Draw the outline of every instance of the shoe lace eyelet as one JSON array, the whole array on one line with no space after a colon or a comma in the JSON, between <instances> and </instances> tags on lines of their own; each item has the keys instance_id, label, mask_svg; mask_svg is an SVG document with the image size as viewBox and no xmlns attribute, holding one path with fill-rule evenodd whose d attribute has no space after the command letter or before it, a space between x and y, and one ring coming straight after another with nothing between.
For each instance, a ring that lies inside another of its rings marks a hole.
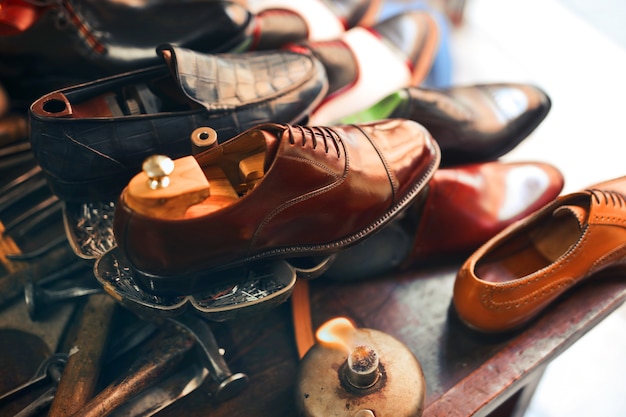
<instances>
[{"instance_id":1,"label":"shoe lace eyelet","mask_svg":"<svg viewBox=\"0 0 626 417\"><path fill-rule=\"evenodd\" d=\"M303 126L299 125L297 126L289 126L289 140L292 145L295 145L294 128L300 131L302 138L301 146L305 148L308 141L312 142L312 149L317 151L319 142L323 140L324 146L324 152L328 155L333 147L337 153L337 157L340 158L341 154L339 142L341 141L338 134L333 130L327 127L321 127Z\"/></svg>"}]
</instances>

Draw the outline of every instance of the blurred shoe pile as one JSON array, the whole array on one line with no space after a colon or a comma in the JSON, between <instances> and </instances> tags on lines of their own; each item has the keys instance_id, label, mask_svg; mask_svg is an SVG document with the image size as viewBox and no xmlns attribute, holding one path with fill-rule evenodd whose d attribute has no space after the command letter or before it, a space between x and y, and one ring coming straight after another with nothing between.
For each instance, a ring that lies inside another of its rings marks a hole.
<instances>
[{"instance_id":1,"label":"blurred shoe pile","mask_svg":"<svg viewBox=\"0 0 626 417\"><path fill-rule=\"evenodd\" d=\"M564 178L555 166L538 162L502 162L498 160L528 137L548 115L552 103L544 90L531 84L500 82L451 87L446 77L447 20L427 4L411 7L374 0L135 1L55 0L37 2L6 0L0 2L0 83L7 89L0 106L1 168L16 179L3 185L1 199L29 201L26 186L49 193L13 221L31 220L52 207L62 214L63 232L77 257L95 262L101 284L122 299L138 298L162 311L195 294L248 279L250 271L283 262L302 276L341 279L362 279L431 262L463 258L512 225L552 203L562 190ZM569 209L583 230L600 199L624 199L619 190L616 197L580 196L582 209ZM461 306L481 299L480 290L463 290ZM128 268L111 280L112 256ZM464 312L467 323L481 328L482 324ZM520 249L513 242L502 257ZM124 290L118 287L123 280L133 280ZM455 8L455 24L462 14ZM621 217L619 209L606 209Z\"/></svg>"}]
</instances>

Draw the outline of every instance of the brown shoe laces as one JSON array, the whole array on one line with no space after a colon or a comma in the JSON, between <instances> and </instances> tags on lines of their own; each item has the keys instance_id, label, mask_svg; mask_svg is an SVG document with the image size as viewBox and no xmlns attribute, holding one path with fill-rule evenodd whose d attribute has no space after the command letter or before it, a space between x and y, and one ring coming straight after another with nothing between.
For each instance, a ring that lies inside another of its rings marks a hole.
<instances>
[{"instance_id":1,"label":"brown shoe laces","mask_svg":"<svg viewBox=\"0 0 626 417\"><path fill-rule=\"evenodd\" d=\"M313 145L313 149L317 149L319 143L323 141L325 153L329 153L332 144L339 159L341 156L341 147L338 145L341 140L337 132L327 127L296 126L292 126L288 125L289 135L289 140L291 144L296 144L294 132L296 129L300 132L302 139L302 146L306 146L307 140L311 141Z\"/></svg>"}]
</instances>

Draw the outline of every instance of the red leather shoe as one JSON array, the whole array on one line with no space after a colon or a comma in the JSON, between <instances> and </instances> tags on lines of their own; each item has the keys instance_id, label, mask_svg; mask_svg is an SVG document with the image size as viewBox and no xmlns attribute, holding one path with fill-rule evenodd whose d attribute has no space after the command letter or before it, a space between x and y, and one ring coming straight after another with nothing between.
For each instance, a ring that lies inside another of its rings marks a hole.
<instances>
[{"instance_id":1,"label":"red leather shoe","mask_svg":"<svg viewBox=\"0 0 626 417\"><path fill-rule=\"evenodd\" d=\"M515 162L505 163L495 161L438 169L429 184L416 200L402 215L380 232L355 246L337 254L325 276L338 279L357 279L385 272L399 267L406 269L417 264L470 253L510 224L532 213L555 199L561 191L564 183L562 174L552 165L536 162Z\"/></svg>"},{"instance_id":2,"label":"red leather shoe","mask_svg":"<svg viewBox=\"0 0 626 417\"><path fill-rule=\"evenodd\" d=\"M310 118L309 125L327 125L347 116L371 106L388 95L404 87L419 85L426 77L435 59L439 45L440 29L436 20L429 12L414 10L388 18L370 27L356 27L349 30L335 40L319 42L311 42L289 46L290 49L304 53L311 53L322 62L326 70L329 86L328 92L322 103L315 109Z\"/></svg>"},{"instance_id":3,"label":"red leather shoe","mask_svg":"<svg viewBox=\"0 0 626 417\"><path fill-rule=\"evenodd\" d=\"M461 320L470 327L483 332L503 332L513 330L525 325L547 308L564 293L584 280L593 279L599 272L610 269L626 267L626 176L592 186L583 191L562 196L531 215L513 224L491 239L470 256L458 272L454 287L453 304Z\"/></svg>"},{"instance_id":4,"label":"red leather shoe","mask_svg":"<svg viewBox=\"0 0 626 417\"><path fill-rule=\"evenodd\" d=\"M297 258L333 254L365 238L381 228L411 204L431 178L440 162L439 149L425 128L412 121L397 119L359 125L332 127L315 127L274 124L260 125L199 154L179 159L173 173L165 180L158 178L151 168L135 176L121 194L114 216L114 231L117 244L147 288L156 291L183 293L197 292L200 287L234 279L230 275L235 268L242 268L253 262L273 258ZM158 187L167 181L170 186Z\"/></svg>"},{"instance_id":5,"label":"red leather shoe","mask_svg":"<svg viewBox=\"0 0 626 417\"><path fill-rule=\"evenodd\" d=\"M373 24L380 8L382 0L300 0L296 1L288 0L258 0L248 3L249 10L255 14L255 22L251 35L251 49L256 50L279 49L288 43L308 41L312 42L332 40L341 36L345 31L357 26L367 26Z\"/></svg>"},{"instance_id":6,"label":"red leather shoe","mask_svg":"<svg viewBox=\"0 0 626 417\"><path fill-rule=\"evenodd\" d=\"M562 190L564 183L562 173L555 167L546 163L536 162L515 162L505 163L496 161L439 169L429 185L427 197L422 207L415 204L407 213L405 220L418 225L411 253L405 264L426 260L441 256L468 253L474 250L506 227L536 211L555 199Z\"/></svg>"}]
</instances>

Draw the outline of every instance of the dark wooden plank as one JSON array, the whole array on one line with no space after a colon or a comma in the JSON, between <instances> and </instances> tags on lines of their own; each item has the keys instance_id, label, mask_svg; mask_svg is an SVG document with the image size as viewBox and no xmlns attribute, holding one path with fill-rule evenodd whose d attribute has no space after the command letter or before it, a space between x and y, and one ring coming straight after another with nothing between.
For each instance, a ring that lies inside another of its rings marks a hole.
<instances>
[{"instance_id":1,"label":"dark wooden plank","mask_svg":"<svg viewBox=\"0 0 626 417\"><path fill-rule=\"evenodd\" d=\"M357 326L377 329L390 334L406 344L422 364L427 384L427 392L425 416L448 416L485 415L526 384L554 358L620 305L626 298L626 280L616 275L595 279L576 288L550 307L539 319L517 332L500 336L486 336L471 331L461 324L450 307L456 266L428 267L417 271L358 282L339 282L320 279L311 283L312 318L316 328L330 318L344 316L353 320ZM227 349L226 358L233 371L247 373L250 377L250 386L237 397L223 404L212 404L201 389L158 414L165 416L179 415L184 411L187 416L295 416L293 386L299 361L293 335L290 311L286 304L266 314L243 321L213 325L217 340Z\"/></svg>"}]
</instances>

